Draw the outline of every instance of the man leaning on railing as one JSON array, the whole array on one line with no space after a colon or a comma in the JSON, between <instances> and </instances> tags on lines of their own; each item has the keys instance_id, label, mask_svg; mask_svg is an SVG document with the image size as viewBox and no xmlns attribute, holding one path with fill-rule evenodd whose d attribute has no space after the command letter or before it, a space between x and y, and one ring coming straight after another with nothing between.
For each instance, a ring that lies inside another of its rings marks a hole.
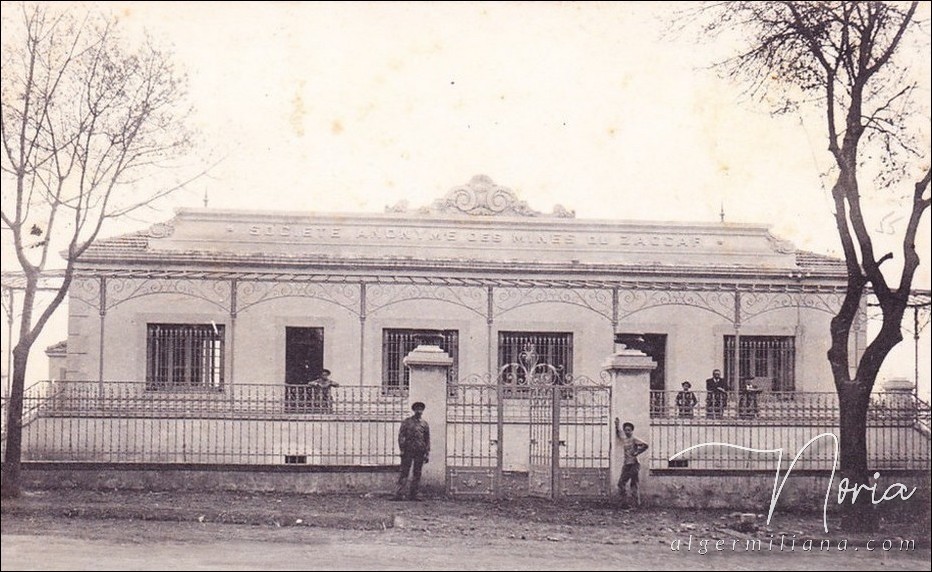
<instances>
[{"instance_id":1,"label":"man leaning on railing","mask_svg":"<svg viewBox=\"0 0 932 572\"><path fill-rule=\"evenodd\" d=\"M696 396L691 390L691 383L685 380L682 384L682 390L677 395L675 401L679 417L684 418L692 418L694 415L694 409L698 403L698 400Z\"/></svg>"},{"instance_id":2,"label":"man leaning on railing","mask_svg":"<svg viewBox=\"0 0 932 572\"><path fill-rule=\"evenodd\" d=\"M339 387L338 383L331 379L331 371L327 369L323 369L319 378L309 382L309 403L311 412L320 412L329 413L333 411L331 391L331 387Z\"/></svg>"},{"instance_id":3,"label":"man leaning on railing","mask_svg":"<svg viewBox=\"0 0 932 572\"><path fill-rule=\"evenodd\" d=\"M754 385L753 378L749 377L744 380L739 393L738 416L743 419L752 419L758 416L759 409L758 398L762 390Z\"/></svg>"},{"instance_id":4,"label":"man leaning on railing","mask_svg":"<svg viewBox=\"0 0 932 572\"><path fill-rule=\"evenodd\" d=\"M721 370L715 368L711 378L706 379L706 417L717 419L722 417L728 401L728 388L727 383L721 376Z\"/></svg>"}]
</instances>

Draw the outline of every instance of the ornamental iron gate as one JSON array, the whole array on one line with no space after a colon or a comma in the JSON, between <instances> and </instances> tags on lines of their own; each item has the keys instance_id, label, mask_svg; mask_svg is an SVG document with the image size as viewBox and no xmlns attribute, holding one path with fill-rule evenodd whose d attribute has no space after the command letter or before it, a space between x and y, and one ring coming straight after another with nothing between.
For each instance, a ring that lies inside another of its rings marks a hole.
<instances>
[{"instance_id":1,"label":"ornamental iron gate","mask_svg":"<svg viewBox=\"0 0 932 572\"><path fill-rule=\"evenodd\" d=\"M452 496L492 496L501 488L502 449L500 445L503 431L500 384L490 383L489 379L478 376L471 376L462 382L448 386L447 411L447 489Z\"/></svg>"},{"instance_id":2,"label":"ornamental iron gate","mask_svg":"<svg viewBox=\"0 0 932 572\"><path fill-rule=\"evenodd\" d=\"M557 461L560 456L560 392L550 385L537 385L529 388L529 427L528 492L530 496L554 498L554 480L559 470Z\"/></svg>"},{"instance_id":3,"label":"ornamental iron gate","mask_svg":"<svg viewBox=\"0 0 932 572\"><path fill-rule=\"evenodd\" d=\"M527 471L527 494L548 498L577 496L603 496L609 493L609 461L611 449L611 387L605 374L596 381L588 377L567 375L552 365L540 362L532 344L519 353L518 362L502 365L494 379L489 376L470 376L449 387L447 409L447 487L452 496L498 496L504 491L503 470Z\"/></svg>"}]
</instances>

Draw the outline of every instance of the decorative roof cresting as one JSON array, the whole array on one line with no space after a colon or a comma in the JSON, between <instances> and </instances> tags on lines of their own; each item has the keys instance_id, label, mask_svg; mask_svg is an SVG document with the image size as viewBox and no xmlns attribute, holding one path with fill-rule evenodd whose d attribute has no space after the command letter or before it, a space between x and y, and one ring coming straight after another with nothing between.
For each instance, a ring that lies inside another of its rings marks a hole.
<instances>
[{"instance_id":1,"label":"decorative roof cresting","mask_svg":"<svg viewBox=\"0 0 932 572\"><path fill-rule=\"evenodd\" d=\"M453 188L442 198L435 201L432 205L413 210L409 209L406 200L386 208L386 212L431 215L437 214L446 215L532 217L575 218L575 212L567 209L561 205L555 205L552 213L548 214L534 210L528 206L527 202L520 200L512 190L497 184L487 175L476 175L466 184Z\"/></svg>"}]
</instances>

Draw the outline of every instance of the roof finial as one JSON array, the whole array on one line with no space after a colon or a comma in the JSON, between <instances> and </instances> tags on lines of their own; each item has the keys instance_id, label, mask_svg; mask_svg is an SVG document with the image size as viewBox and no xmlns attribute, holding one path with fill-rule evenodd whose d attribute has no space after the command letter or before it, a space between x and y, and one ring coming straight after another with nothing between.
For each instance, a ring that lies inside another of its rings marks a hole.
<instances>
[{"instance_id":1,"label":"roof finial","mask_svg":"<svg viewBox=\"0 0 932 572\"><path fill-rule=\"evenodd\" d=\"M203 200L204 208L208 208L209 197L208 196L208 190L209 189L205 188Z\"/></svg>"},{"instance_id":2,"label":"roof finial","mask_svg":"<svg viewBox=\"0 0 932 572\"><path fill-rule=\"evenodd\" d=\"M720 222L723 223L725 222L725 216L724 205L723 200L720 205L720 212L719 214L720 218Z\"/></svg>"}]
</instances>

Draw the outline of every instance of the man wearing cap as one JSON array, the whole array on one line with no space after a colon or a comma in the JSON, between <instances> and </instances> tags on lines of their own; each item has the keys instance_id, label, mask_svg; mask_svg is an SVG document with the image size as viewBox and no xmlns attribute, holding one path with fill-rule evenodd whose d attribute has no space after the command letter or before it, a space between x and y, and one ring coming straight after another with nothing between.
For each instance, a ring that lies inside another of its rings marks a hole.
<instances>
[{"instance_id":1,"label":"man wearing cap","mask_svg":"<svg viewBox=\"0 0 932 572\"><path fill-rule=\"evenodd\" d=\"M679 417L693 417L693 411L698 402L696 395L691 390L691 383L685 380L682 384L682 389L677 395L675 401L677 408Z\"/></svg>"},{"instance_id":2,"label":"man wearing cap","mask_svg":"<svg viewBox=\"0 0 932 572\"><path fill-rule=\"evenodd\" d=\"M398 440L401 453L401 469L395 496L395 500L403 500L405 496L409 470L412 474L410 491L407 497L411 500L418 500L418 488L423 464L428 462L430 447L430 433L428 423L422 419L422 414L426 406L421 402L415 402L412 406L413 414L402 422L399 432Z\"/></svg>"},{"instance_id":3,"label":"man wearing cap","mask_svg":"<svg viewBox=\"0 0 932 572\"><path fill-rule=\"evenodd\" d=\"M329 413L333 411L333 406L331 392L331 388L341 386L330 377L332 372L328 369L323 369L319 378L310 381L308 385L309 393L309 403L311 412L320 412Z\"/></svg>"}]
</instances>

